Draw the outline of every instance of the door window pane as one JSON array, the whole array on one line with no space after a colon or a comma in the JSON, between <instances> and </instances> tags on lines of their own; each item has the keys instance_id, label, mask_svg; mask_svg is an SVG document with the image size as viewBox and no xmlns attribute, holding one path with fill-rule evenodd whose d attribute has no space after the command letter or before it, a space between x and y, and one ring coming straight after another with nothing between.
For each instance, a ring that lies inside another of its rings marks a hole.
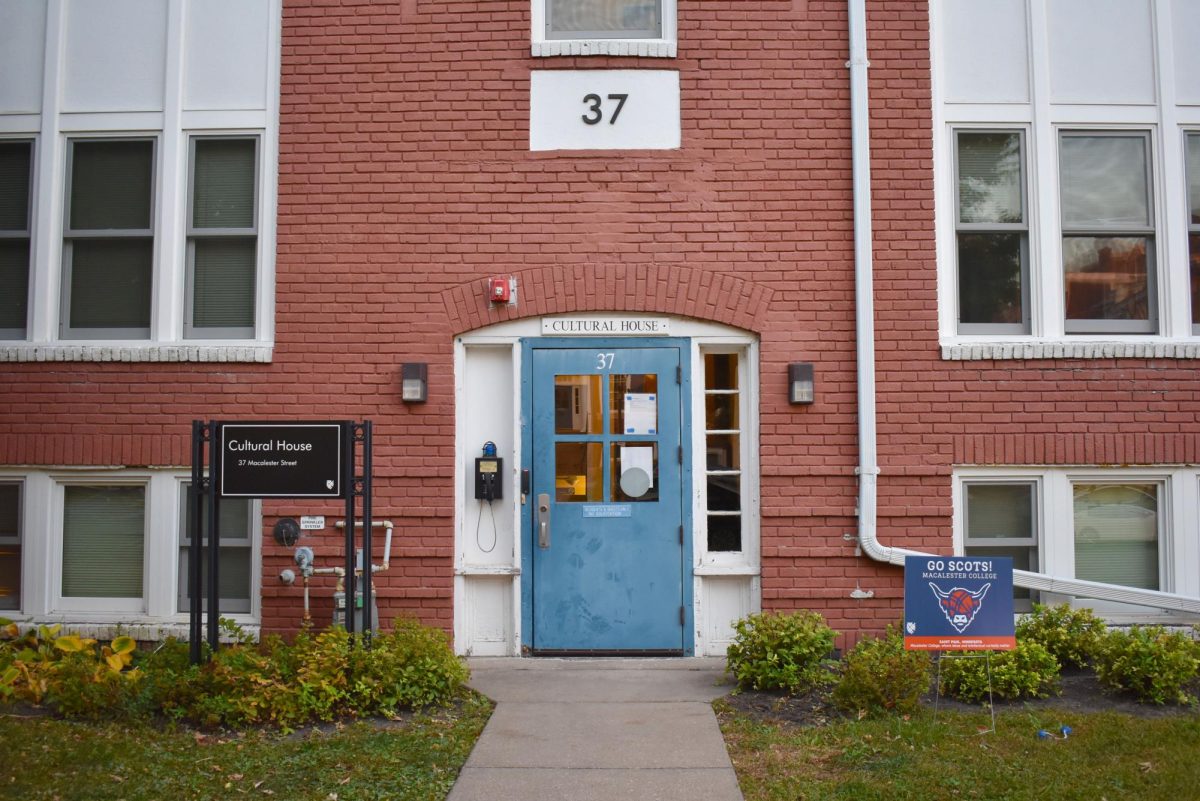
<instances>
[{"instance_id":1,"label":"door window pane","mask_svg":"<svg viewBox=\"0 0 1200 801\"><path fill-rule=\"evenodd\" d=\"M62 596L69 597L141 598L143 594L143 576L145 487L87 486L67 486L64 490L62 576Z\"/></svg>"},{"instance_id":2,"label":"door window pane","mask_svg":"<svg viewBox=\"0 0 1200 801\"><path fill-rule=\"evenodd\" d=\"M658 471L658 455L657 442L635 442L613 442L611 446L610 473L612 486L610 496L613 502L653 502L659 500Z\"/></svg>"},{"instance_id":3,"label":"door window pane","mask_svg":"<svg viewBox=\"0 0 1200 801\"><path fill-rule=\"evenodd\" d=\"M658 377L654 374L637 374L633 375L613 374L611 378L610 391L610 432L616 434L654 434L658 432L657 395Z\"/></svg>"},{"instance_id":4,"label":"door window pane","mask_svg":"<svg viewBox=\"0 0 1200 801\"><path fill-rule=\"evenodd\" d=\"M708 551L713 552L736 552L742 550L741 537L741 515L719 515L711 514L707 516L708 532Z\"/></svg>"},{"instance_id":5,"label":"door window pane","mask_svg":"<svg viewBox=\"0 0 1200 801\"><path fill-rule=\"evenodd\" d=\"M713 393L705 393L705 427L707 431L722 431L737 430L739 426L739 396L734 393L717 394Z\"/></svg>"},{"instance_id":6,"label":"door window pane","mask_svg":"<svg viewBox=\"0 0 1200 801\"><path fill-rule=\"evenodd\" d=\"M1073 485L1073 499L1076 578L1126 586L1155 590L1160 589L1159 550L1159 486L1155 484L1092 484L1078 483Z\"/></svg>"},{"instance_id":7,"label":"door window pane","mask_svg":"<svg viewBox=\"0 0 1200 801\"><path fill-rule=\"evenodd\" d=\"M600 434L602 430L601 375L555 375L555 434Z\"/></svg>"},{"instance_id":8,"label":"door window pane","mask_svg":"<svg viewBox=\"0 0 1200 801\"><path fill-rule=\"evenodd\" d=\"M661 0L546 0L547 32L549 38L661 38Z\"/></svg>"},{"instance_id":9,"label":"door window pane","mask_svg":"<svg viewBox=\"0 0 1200 801\"><path fill-rule=\"evenodd\" d=\"M735 471L740 470L739 436L735 434L714 434L706 437L707 449L707 469L711 471Z\"/></svg>"},{"instance_id":10,"label":"door window pane","mask_svg":"<svg viewBox=\"0 0 1200 801\"><path fill-rule=\"evenodd\" d=\"M21 605L21 580L22 564L20 484L0 484L0 610L18 610Z\"/></svg>"},{"instance_id":11,"label":"door window pane","mask_svg":"<svg viewBox=\"0 0 1200 801\"><path fill-rule=\"evenodd\" d=\"M715 353L705 353L704 357L705 375L705 390L734 390L738 388L737 354Z\"/></svg>"},{"instance_id":12,"label":"door window pane","mask_svg":"<svg viewBox=\"0 0 1200 801\"><path fill-rule=\"evenodd\" d=\"M556 442L555 447L555 480L556 502L599 502L603 500L603 445L598 442Z\"/></svg>"}]
</instances>

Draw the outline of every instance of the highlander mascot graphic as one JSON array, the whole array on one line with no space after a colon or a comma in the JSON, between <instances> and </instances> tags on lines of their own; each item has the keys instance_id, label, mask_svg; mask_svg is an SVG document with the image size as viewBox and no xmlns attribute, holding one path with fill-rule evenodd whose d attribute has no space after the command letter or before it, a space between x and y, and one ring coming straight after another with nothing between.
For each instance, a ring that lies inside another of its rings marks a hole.
<instances>
[{"instance_id":1,"label":"highlander mascot graphic","mask_svg":"<svg viewBox=\"0 0 1200 801\"><path fill-rule=\"evenodd\" d=\"M929 586L938 599L940 608L952 626L961 634L972 623L978 612L982 607L982 602L992 583L984 584L977 592L972 593L965 589L956 587L947 592L942 590L930 581Z\"/></svg>"}]
</instances>

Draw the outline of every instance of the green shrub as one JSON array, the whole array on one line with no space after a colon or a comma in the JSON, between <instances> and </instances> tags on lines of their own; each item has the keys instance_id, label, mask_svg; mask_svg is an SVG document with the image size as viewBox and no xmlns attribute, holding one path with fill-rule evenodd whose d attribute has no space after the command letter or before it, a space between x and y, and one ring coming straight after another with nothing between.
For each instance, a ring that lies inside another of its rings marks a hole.
<instances>
[{"instance_id":1,"label":"green shrub","mask_svg":"<svg viewBox=\"0 0 1200 801\"><path fill-rule=\"evenodd\" d=\"M1015 649L993 653L990 660L991 687L993 695L1003 699L1044 698L1056 692L1060 670L1059 662L1043 645L1031 640L1019 641ZM973 658L945 658L954 654L944 655L941 664L941 692L969 703L980 702L988 697L989 680L987 659L980 652Z\"/></svg>"},{"instance_id":2,"label":"green shrub","mask_svg":"<svg viewBox=\"0 0 1200 801\"><path fill-rule=\"evenodd\" d=\"M801 611L790 613L761 613L748 616L735 624L735 639L727 650L727 672L732 674L741 689L769 690L780 689L793 693L810 690L828 681L831 676L824 662L831 655L835 634L817 612Z\"/></svg>"},{"instance_id":3,"label":"green shrub","mask_svg":"<svg viewBox=\"0 0 1200 801\"><path fill-rule=\"evenodd\" d=\"M1128 631L1112 630L1105 636L1095 660L1095 667L1099 680L1112 688L1134 693L1139 699L1157 704L1172 703L1184 704L1196 701L1185 689L1200 674L1200 657L1196 643L1183 632L1169 632L1161 626L1142 627L1134 625Z\"/></svg>"},{"instance_id":4,"label":"green shrub","mask_svg":"<svg viewBox=\"0 0 1200 801\"><path fill-rule=\"evenodd\" d=\"M834 702L843 710L877 714L885 712L912 713L919 707L922 696L930 689L931 669L929 655L920 651L905 651L902 634L890 625L885 637L880 639L871 638L863 639L845 656L842 673L833 693Z\"/></svg>"},{"instance_id":5,"label":"green shrub","mask_svg":"<svg viewBox=\"0 0 1200 801\"><path fill-rule=\"evenodd\" d=\"M1016 635L1019 640L1031 640L1040 644L1056 658L1061 666L1086 667L1095 656L1100 643L1107 631L1106 624L1086 608L1074 609L1068 604L1050 606L1035 603L1031 614L1022 617L1016 627Z\"/></svg>"}]
</instances>

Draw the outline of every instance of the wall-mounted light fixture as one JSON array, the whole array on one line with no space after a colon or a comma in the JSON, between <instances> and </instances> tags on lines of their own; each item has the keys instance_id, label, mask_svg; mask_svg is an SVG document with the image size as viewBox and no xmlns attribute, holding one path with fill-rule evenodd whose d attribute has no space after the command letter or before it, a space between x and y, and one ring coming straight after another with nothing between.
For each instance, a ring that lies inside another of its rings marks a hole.
<instances>
[{"instance_id":1,"label":"wall-mounted light fixture","mask_svg":"<svg viewBox=\"0 0 1200 801\"><path fill-rule=\"evenodd\" d=\"M407 403L424 403L427 399L427 363L403 363L401 367L401 401Z\"/></svg>"},{"instance_id":2,"label":"wall-mounted light fixture","mask_svg":"<svg viewBox=\"0 0 1200 801\"><path fill-rule=\"evenodd\" d=\"M813 363L790 363L788 367L788 396L790 404L813 404L815 397L814 374Z\"/></svg>"}]
</instances>

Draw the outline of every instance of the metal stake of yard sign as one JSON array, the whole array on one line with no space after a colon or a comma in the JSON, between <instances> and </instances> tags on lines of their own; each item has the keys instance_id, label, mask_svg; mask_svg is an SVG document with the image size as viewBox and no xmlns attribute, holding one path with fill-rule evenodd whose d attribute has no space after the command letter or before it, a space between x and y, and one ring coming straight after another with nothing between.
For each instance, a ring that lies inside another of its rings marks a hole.
<instances>
[{"instance_id":1,"label":"metal stake of yard sign","mask_svg":"<svg viewBox=\"0 0 1200 801\"><path fill-rule=\"evenodd\" d=\"M996 733L995 713L991 672L990 667L990 650L982 653L960 654L948 654L937 650L935 690L935 719L937 719L940 699L940 680L941 662L943 658L984 658L985 660L988 682L989 709L991 714L991 726L989 730L980 731L979 734Z\"/></svg>"},{"instance_id":2,"label":"metal stake of yard sign","mask_svg":"<svg viewBox=\"0 0 1200 801\"><path fill-rule=\"evenodd\" d=\"M372 425L370 421L354 422L240 424L194 420L192 424L192 463L191 484L188 495L186 529L191 539L189 546L189 652L192 663L199 663L203 657L201 641L202 621L207 613L207 636L211 654L219 650L219 591L220 499L227 493L222 482L222 466L223 430L226 425L253 425L340 428L341 465L339 494L314 493L316 497L340 497L345 500L346 520L346 630L352 634L355 629L354 608L356 597L355 508L358 497L363 501L364 590L363 645L370 646L372 593L371 560ZM269 493L256 495L253 491L233 493L233 497L297 497L295 489L281 493L272 489ZM363 471L356 477L356 446L360 441L362 445ZM204 546L208 548L208 582L203 581ZM206 509L207 515L204 537L200 530ZM332 478L326 486L333 488Z\"/></svg>"}]
</instances>

